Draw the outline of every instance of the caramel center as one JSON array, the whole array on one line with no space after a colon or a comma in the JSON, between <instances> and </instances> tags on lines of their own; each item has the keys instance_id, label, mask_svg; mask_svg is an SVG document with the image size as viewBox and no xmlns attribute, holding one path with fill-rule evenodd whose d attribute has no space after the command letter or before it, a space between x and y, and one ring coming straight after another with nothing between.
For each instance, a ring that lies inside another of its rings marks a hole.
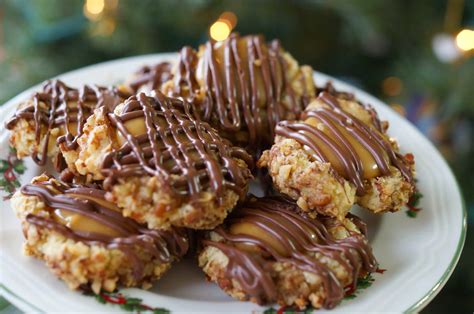
<instances>
[{"instance_id":1,"label":"caramel center","mask_svg":"<svg viewBox=\"0 0 474 314\"><path fill-rule=\"evenodd\" d=\"M240 222L242 223L237 223L230 226L229 232L234 235L246 235L254 237L266 243L280 255L285 256L288 254L287 251L281 243L272 235L265 230L254 224L249 222ZM235 245L247 251L254 252L258 251L258 247L252 244L244 244L240 243Z\"/></svg>"},{"instance_id":2,"label":"caramel center","mask_svg":"<svg viewBox=\"0 0 474 314\"><path fill-rule=\"evenodd\" d=\"M142 117L138 117L133 119L127 120L124 124L125 127L131 135L135 137L144 134L146 134L147 131L144 118ZM127 140L117 129L118 141L120 145L122 145L127 142Z\"/></svg>"},{"instance_id":3,"label":"caramel center","mask_svg":"<svg viewBox=\"0 0 474 314\"><path fill-rule=\"evenodd\" d=\"M62 209L54 209L53 216L56 221L66 226L72 230L77 231L94 233L106 235L113 237L117 237L121 234L109 227L95 220L85 216L68 210Z\"/></svg>"},{"instance_id":4,"label":"caramel center","mask_svg":"<svg viewBox=\"0 0 474 314\"><path fill-rule=\"evenodd\" d=\"M226 86L232 86L235 90L226 92L231 93L230 97L236 97L237 100L241 100L243 91L239 83L239 74L236 67L233 71L229 71L225 65L237 63L240 64L240 68L246 76L244 77L254 77L254 82L249 81L243 83L251 90L255 88L256 99L258 107L263 108L267 105L267 98L264 80L262 76L262 57L256 49L256 45L253 45L249 42L254 38L249 36L247 37L239 37L236 44L237 48L237 57L231 53L226 54L226 45L222 42L213 45L215 60L218 67L218 72L222 82L217 82L217 84L221 84L223 88ZM266 45L261 45L262 54L267 57L268 53ZM226 58L234 59L235 62L226 62ZM254 57L255 59L251 64L249 60ZM231 79L234 83L229 85ZM253 56L249 56L249 51ZM255 74L252 76L251 73Z\"/></svg>"},{"instance_id":5,"label":"caramel center","mask_svg":"<svg viewBox=\"0 0 474 314\"><path fill-rule=\"evenodd\" d=\"M66 226L72 230L77 231L101 234L113 237L117 237L121 234L98 220L88 217L87 216L77 212L60 208L48 208L54 220ZM88 195L72 193L68 193L63 196L91 201L111 210L120 211L115 205L102 199ZM62 192L52 185L47 185L46 188L56 195Z\"/></svg>"},{"instance_id":6,"label":"caramel center","mask_svg":"<svg viewBox=\"0 0 474 314\"><path fill-rule=\"evenodd\" d=\"M354 135L349 132L344 126L338 123L334 123L333 126L349 143L353 150L358 156L362 162L363 170L363 179L369 179L382 175L378 165L371 152L366 149ZM334 169L340 174L345 174L345 168L340 159L334 154L332 149L325 143L314 136L310 134L311 140L318 144L323 153ZM343 145L337 136L335 131L330 128L327 124L316 118L311 117L305 120L305 123L315 127L326 135L338 145ZM389 161L387 154L383 152L384 158L388 163Z\"/></svg>"}]
</instances>

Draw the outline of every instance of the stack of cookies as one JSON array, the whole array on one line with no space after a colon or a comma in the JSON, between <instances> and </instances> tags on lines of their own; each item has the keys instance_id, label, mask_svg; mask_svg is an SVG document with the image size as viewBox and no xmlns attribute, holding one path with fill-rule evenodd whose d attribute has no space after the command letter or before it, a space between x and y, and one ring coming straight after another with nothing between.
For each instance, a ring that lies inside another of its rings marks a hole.
<instances>
[{"instance_id":1,"label":"stack of cookies","mask_svg":"<svg viewBox=\"0 0 474 314\"><path fill-rule=\"evenodd\" d=\"M332 308L342 300L348 287L377 269L364 222L349 212L355 204L377 213L397 211L405 205L414 191L414 163L412 155L401 155L396 141L387 135L388 123L380 120L373 108L358 101L351 95L334 89L331 85L319 88L313 83L313 70L308 66L301 66L277 41L267 42L262 36L233 34L223 42L209 42L199 48L183 47L175 64L166 63L144 66L121 85L114 87L89 86L71 87L58 80L47 82L43 88L22 104L6 126L11 132L10 141L20 158L30 155L38 165L54 164L58 174L43 174L21 188L12 199L12 205L22 224L25 237L25 253L44 260L48 267L71 288L113 291L119 287L149 287L185 255L192 255L209 279L234 298L260 303L275 303L297 307ZM249 184L254 181L261 185L266 195L258 198L249 193Z\"/></svg>"}]
</instances>

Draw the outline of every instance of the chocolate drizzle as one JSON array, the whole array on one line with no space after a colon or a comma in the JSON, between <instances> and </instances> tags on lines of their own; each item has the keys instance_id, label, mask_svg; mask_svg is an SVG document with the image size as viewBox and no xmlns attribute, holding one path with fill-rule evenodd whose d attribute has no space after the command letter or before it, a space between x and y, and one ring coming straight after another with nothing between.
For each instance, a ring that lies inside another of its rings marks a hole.
<instances>
[{"instance_id":1,"label":"chocolate drizzle","mask_svg":"<svg viewBox=\"0 0 474 314\"><path fill-rule=\"evenodd\" d=\"M211 190L216 194L217 200L221 201L225 190L229 189L234 191L242 197L245 196L248 181L251 177L250 171L245 167L240 166L235 158L242 159L251 169L252 159L242 148L232 147L228 141L221 138L216 131L207 124L194 118L190 113L190 107L188 103L177 99L169 98L157 92L154 97L149 97L142 93L129 98L125 103L120 115L110 113L109 117L112 124L126 141L120 149L109 154L105 158L103 164L103 173L107 178L105 182L106 189L119 177L150 175L158 177L166 188L178 198L185 198L191 201L198 197L200 192ZM142 134L134 136L125 123L137 118L144 123L146 131Z\"/></svg>"},{"instance_id":2,"label":"chocolate drizzle","mask_svg":"<svg viewBox=\"0 0 474 314\"><path fill-rule=\"evenodd\" d=\"M299 212L298 207L290 201L279 197L268 197L264 198L254 198L248 201L232 213L224 226L218 226L215 230L223 239L222 243L207 239L203 240L203 244L216 247L224 252L229 259L226 269L227 277L238 280L247 296L253 297L260 303L277 301L277 288L271 276L271 263L278 262L289 263L301 270L317 274L321 277L326 293L324 304L325 308L331 308L338 304L345 294L344 288L329 267L319 258L314 257L314 254L320 254L338 262L352 277L352 285L355 285L359 277L376 270L377 264L370 247L364 235L350 231L348 237L338 240L333 237L327 228L342 224L334 219L310 219ZM258 228L258 233L232 232L232 227L241 224ZM357 217L351 216L351 220L357 220L356 225L364 225ZM241 245L257 247L259 251L243 248Z\"/></svg>"},{"instance_id":3,"label":"chocolate drizzle","mask_svg":"<svg viewBox=\"0 0 474 314\"><path fill-rule=\"evenodd\" d=\"M357 196L365 195L364 180L368 178L365 174L367 164L355 146L354 142L359 143L373 160L380 175L390 175L390 165L397 167L407 181L412 182L413 178L410 168L401 155L394 151L389 141L382 135L383 131L380 121L376 115L372 114L373 127L368 125L343 110L337 99L326 92L322 92L318 98L328 106L315 109L306 110L301 117L306 122L290 121L282 121L276 127L276 134L287 138L291 138L306 146L316 159L326 162L336 161L340 166L338 169L334 163L333 168L337 170L338 174L353 183L357 190ZM318 124L324 125L325 131L309 123L309 119L315 119Z\"/></svg>"},{"instance_id":4,"label":"chocolate drizzle","mask_svg":"<svg viewBox=\"0 0 474 314\"><path fill-rule=\"evenodd\" d=\"M194 104L197 112L201 118L222 131L229 133L232 140L232 133L239 131L244 131L248 132L247 144L249 149L253 151L265 148L272 143L274 134L274 127L280 120L297 118L307 102L305 95L299 96L293 89L287 77L287 65L280 43L276 40L267 45L262 36L248 36L242 37L233 33L226 41L217 43L207 42L202 56L199 60L196 53L189 46L182 49L178 66L174 79L174 89L171 95L184 97ZM204 99L198 100L203 90L205 91ZM304 87L307 86L303 75L301 79ZM202 81L202 89L197 82Z\"/></svg>"},{"instance_id":5,"label":"chocolate drizzle","mask_svg":"<svg viewBox=\"0 0 474 314\"><path fill-rule=\"evenodd\" d=\"M160 88L162 84L166 82L171 79L171 64L167 62L163 62L157 64L153 66L145 66L138 70L135 74L135 78L127 84L135 93L142 87L147 86L150 90L154 90Z\"/></svg>"},{"instance_id":6,"label":"chocolate drizzle","mask_svg":"<svg viewBox=\"0 0 474 314\"><path fill-rule=\"evenodd\" d=\"M43 90L34 94L31 103L17 110L13 117L6 124L7 129L13 129L17 122L22 119L33 120L35 125L36 144L40 145L43 129L46 128L45 140L43 148L38 147L39 153L35 152L32 156L33 160L39 165L45 165L47 158L50 134L52 129L58 127L62 128L64 135L58 138L58 142L65 142L67 149L73 149L77 147L77 140L82 134L83 127L87 119L93 112L95 108L105 106L111 109L120 102L119 92L114 89L110 89L102 87L85 85L81 89L76 89L69 87L60 80L53 80L48 82L43 86ZM74 130L71 124L76 124Z\"/></svg>"},{"instance_id":7,"label":"chocolate drizzle","mask_svg":"<svg viewBox=\"0 0 474 314\"><path fill-rule=\"evenodd\" d=\"M189 244L187 233L184 229L176 228L167 231L151 230L129 218L123 217L113 204L106 201L104 197L105 192L92 187L65 184L51 179L47 181L24 185L20 190L25 195L38 197L49 209L51 213L55 210L65 210L94 221L98 223L105 228L113 230L114 234L86 231L70 227L52 218L52 213L49 219L41 215L28 214L26 221L41 228L54 230L71 239L93 245L102 245L110 249L119 249L128 257L133 266L134 275L137 280L142 279L144 266L138 256L137 247L163 262L168 263L174 261L185 255L188 250Z\"/></svg>"}]
</instances>

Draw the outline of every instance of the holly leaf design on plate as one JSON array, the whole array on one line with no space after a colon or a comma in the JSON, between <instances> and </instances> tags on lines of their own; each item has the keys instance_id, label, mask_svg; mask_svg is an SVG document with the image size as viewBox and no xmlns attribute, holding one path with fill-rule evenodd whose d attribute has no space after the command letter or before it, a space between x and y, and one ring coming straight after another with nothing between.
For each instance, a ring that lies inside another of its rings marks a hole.
<instances>
[{"instance_id":1,"label":"holly leaf design on plate","mask_svg":"<svg viewBox=\"0 0 474 314\"><path fill-rule=\"evenodd\" d=\"M418 213L418 212L422 210L419 206L420 201L423 196L423 195L418 189L414 189L416 190L410 198L408 203L407 204L407 208L408 208L406 212L407 216L411 218L416 218Z\"/></svg>"},{"instance_id":2,"label":"holly leaf design on plate","mask_svg":"<svg viewBox=\"0 0 474 314\"><path fill-rule=\"evenodd\" d=\"M98 294L91 292L84 292L84 294L89 296L93 296L99 303L106 304L118 305L122 309L129 312L140 313L149 312L147 313L162 314L168 314L171 312L164 308L154 307L144 304L142 299L138 298L132 297L127 296L119 292L105 292L103 291Z\"/></svg>"},{"instance_id":3,"label":"holly leaf design on plate","mask_svg":"<svg viewBox=\"0 0 474 314\"><path fill-rule=\"evenodd\" d=\"M9 153L6 159L0 159L0 189L8 194L4 196L4 200L11 198L16 191L17 188L21 186L21 184L18 177L26 171L26 168L24 164L23 160L17 158L16 151L15 149L10 147Z\"/></svg>"}]
</instances>

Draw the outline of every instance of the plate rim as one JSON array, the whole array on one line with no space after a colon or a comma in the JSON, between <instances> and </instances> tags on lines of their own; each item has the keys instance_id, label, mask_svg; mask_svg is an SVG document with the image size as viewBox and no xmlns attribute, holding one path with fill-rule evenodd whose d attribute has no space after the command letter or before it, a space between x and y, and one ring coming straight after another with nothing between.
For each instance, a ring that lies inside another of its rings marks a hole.
<instances>
[{"instance_id":1,"label":"plate rim","mask_svg":"<svg viewBox=\"0 0 474 314\"><path fill-rule=\"evenodd\" d=\"M0 296L1 296L6 299L9 303L18 308L26 312L44 313L44 311L39 308L22 297L18 295L7 287L7 286L2 283L0 283Z\"/></svg>"},{"instance_id":2,"label":"plate rim","mask_svg":"<svg viewBox=\"0 0 474 314\"><path fill-rule=\"evenodd\" d=\"M445 285L454 271L460 259L465 243L467 232L467 207L457 179L451 167L444 157L429 139L420 131L406 118L401 117L412 125L417 132L421 134L427 141L438 153L447 167L452 180L455 182L455 187L459 198L461 202L462 211L461 216L461 230L456 249L447 268L432 288L428 291L417 301L412 305L402 312L405 313L417 313L427 306L437 295ZM136 55L99 62L65 72L52 77L30 87L17 94L2 104L0 110L0 114L9 109L3 105L14 100L12 99L18 98L28 93L42 85L45 81L58 78L72 74L78 71L86 71L91 68L121 61L156 57L172 59L178 55L176 52L163 52L161 53L155 53ZM8 288L4 283L0 282L0 295L13 305L26 312L37 312L44 313L44 311L20 296ZM385 105L391 112L396 112L383 101L358 87L329 75L318 71L313 71L313 73L323 76L329 81L337 82L345 86L356 90L376 99Z\"/></svg>"},{"instance_id":3,"label":"plate rim","mask_svg":"<svg viewBox=\"0 0 474 314\"><path fill-rule=\"evenodd\" d=\"M450 166L443 157L443 159L446 163L448 167L450 174L456 185L456 189L459 195L461 202L462 208L462 212L461 221L462 227L456 250L454 255L447 269L433 287L421 298L414 304L406 310L405 309L404 313L416 313L420 311L424 308L435 298L445 285L450 278L456 267L459 261L465 243L467 232L467 209L465 201L462 193L460 187L459 183ZM430 140L430 144L432 144Z\"/></svg>"}]
</instances>

